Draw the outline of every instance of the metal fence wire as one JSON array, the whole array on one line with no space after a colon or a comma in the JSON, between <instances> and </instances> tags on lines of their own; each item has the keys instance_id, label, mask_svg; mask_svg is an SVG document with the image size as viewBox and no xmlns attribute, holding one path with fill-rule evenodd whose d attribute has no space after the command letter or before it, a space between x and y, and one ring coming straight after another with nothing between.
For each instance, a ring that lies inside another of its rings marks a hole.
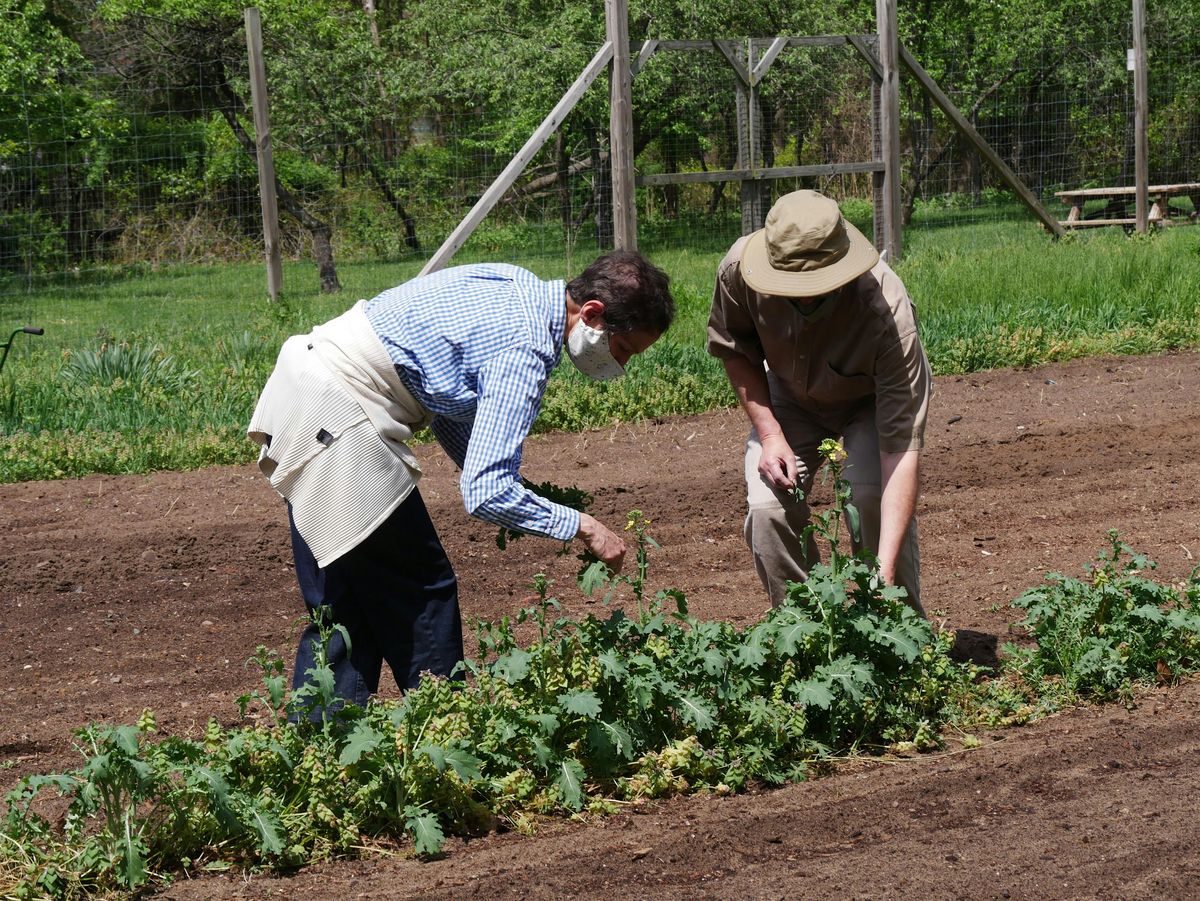
<instances>
[{"instance_id":1,"label":"metal fence wire","mask_svg":"<svg viewBox=\"0 0 1200 901\"><path fill-rule=\"evenodd\" d=\"M96 31L76 48L47 43L37 60L6 62L0 109L0 295L20 295L57 282L136 273L164 265L256 260L262 256L262 230L244 33L237 26L185 27L148 18ZM784 45L754 85L743 84L732 59L751 72L776 43L771 36L713 41L662 42L652 55L635 42L633 96L639 241L644 248L718 252L760 220L774 198L798 187L815 187L840 199L858 222L870 228L878 143L871 67L845 36ZM453 71L428 73L447 90L414 94L397 86L377 52L354 57L335 37L322 42L267 29L266 56L276 174L289 199L282 204L283 254L306 259L323 228L337 261L424 259L435 251L537 125L528 109L549 110L564 86L552 78L525 97L519 115L508 98L514 83L458 88ZM942 35L936 43L911 34L906 45L988 143L1055 215L1066 215L1053 193L1064 188L1133 183L1133 74L1126 69L1129 23L1116 22L1098 39L1096 23L1041 47L1005 55L995 34ZM459 258L557 259L568 272L612 242L607 78L599 78L461 251ZM910 76L901 78L902 212L910 228L1030 216ZM1150 182L1200 181L1200 38L1192 22L1152 13L1147 25L1150 81ZM551 69L577 73L595 48L558 45L545 50ZM301 43L309 57L303 66L271 64ZM19 30L23 12L8 9L6 24ZM1181 212L1195 212L1188 198L1178 198Z\"/></svg>"}]
</instances>

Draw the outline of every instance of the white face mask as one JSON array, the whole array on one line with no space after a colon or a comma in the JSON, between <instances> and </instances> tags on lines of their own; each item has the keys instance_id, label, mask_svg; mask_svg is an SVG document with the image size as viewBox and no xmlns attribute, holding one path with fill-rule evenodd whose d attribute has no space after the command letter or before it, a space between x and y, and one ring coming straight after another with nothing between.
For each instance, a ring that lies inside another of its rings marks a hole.
<instances>
[{"instance_id":1,"label":"white face mask","mask_svg":"<svg viewBox=\"0 0 1200 901\"><path fill-rule=\"evenodd\" d=\"M601 381L613 379L625 373L624 369L612 355L608 335L606 331L590 327L580 319L568 336L567 349L569 358L579 371L590 378Z\"/></svg>"}]
</instances>

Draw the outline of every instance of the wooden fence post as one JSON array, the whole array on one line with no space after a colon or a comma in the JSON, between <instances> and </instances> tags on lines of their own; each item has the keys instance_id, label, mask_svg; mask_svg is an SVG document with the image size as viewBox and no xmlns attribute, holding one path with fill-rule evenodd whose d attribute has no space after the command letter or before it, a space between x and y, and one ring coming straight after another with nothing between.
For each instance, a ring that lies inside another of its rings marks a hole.
<instances>
[{"instance_id":1,"label":"wooden fence post","mask_svg":"<svg viewBox=\"0 0 1200 901\"><path fill-rule=\"evenodd\" d=\"M256 8L246 8L244 13L249 61L256 150L269 296L273 300L277 299L282 288L282 275L279 221L269 117L260 11Z\"/></svg>"},{"instance_id":2,"label":"wooden fence post","mask_svg":"<svg viewBox=\"0 0 1200 901\"><path fill-rule=\"evenodd\" d=\"M1148 161L1148 79L1146 51L1145 12L1145 0L1133 0L1132 6L1133 18L1133 52L1135 107L1135 147L1136 231L1143 234L1148 230L1149 208L1148 188L1149 182Z\"/></svg>"},{"instance_id":3,"label":"wooden fence post","mask_svg":"<svg viewBox=\"0 0 1200 901\"><path fill-rule=\"evenodd\" d=\"M743 235L748 234L762 227L765 216L763 197L763 184L752 176L761 165L762 157L761 141L762 129L761 107L758 98L753 74L756 60L752 41L748 40L744 46L736 51L736 57L739 63L735 68L735 108L737 139L737 169L749 170L751 178L743 178L739 183Z\"/></svg>"},{"instance_id":4,"label":"wooden fence post","mask_svg":"<svg viewBox=\"0 0 1200 901\"><path fill-rule=\"evenodd\" d=\"M613 47L610 84L610 159L612 178L612 192L614 243L616 249L637 250L637 231L631 87L632 80L628 31L628 0L605 0L607 40Z\"/></svg>"},{"instance_id":5,"label":"wooden fence post","mask_svg":"<svg viewBox=\"0 0 1200 901\"><path fill-rule=\"evenodd\" d=\"M900 133L899 76L899 49L896 0L876 0L877 24L879 36L878 57L882 70L880 86L880 142L882 159L884 163L883 190L883 237L881 253L885 253L888 264L893 264L900 258L902 251Z\"/></svg>"}]
</instances>

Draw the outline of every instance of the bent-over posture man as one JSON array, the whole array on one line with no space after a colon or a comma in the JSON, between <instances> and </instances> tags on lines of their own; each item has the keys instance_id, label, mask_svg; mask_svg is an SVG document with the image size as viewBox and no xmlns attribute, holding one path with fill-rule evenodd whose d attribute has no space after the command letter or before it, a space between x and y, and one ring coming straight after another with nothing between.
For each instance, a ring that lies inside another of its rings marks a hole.
<instances>
[{"instance_id":1,"label":"bent-over posture man","mask_svg":"<svg viewBox=\"0 0 1200 901\"><path fill-rule=\"evenodd\" d=\"M933 381L919 337L915 308L898 276L881 260L869 241L842 216L836 202L812 190L785 194L771 208L763 228L737 241L719 266L708 327L708 351L721 359L751 426L744 459L749 511L743 528L760 577L774 605L784 602L787 582L805 580L809 567L819 559L814 539L803 545L800 537L810 518L810 507L791 492L799 484L807 497L820 462L816 449L824 438L842 437L848 456L845 472L861 515L862 542L878 555L883 578L908 590L908 602L921 612L915 507L918 491L919 457Z\"/></svg>"},{"instance_id":2,"label":"bent-over posture man","mask_svg":"<svg viewBox=\"0 0 1200 901\"><path fill-rule=\"evenodd\" d=\"M343 315L285 342L249 425L249 436L262 445L259 466L287 502L297 577L309 610L325 607L348 632L351 648L335 632L327 651L339 697L363 706L376 690L385 659L402 689L416 686L423 671L448 676L464 656L456 578L418 491L419 464L407 445L416 430L426 425L461 470L460 488L467 513L495 524L564 541L578 536L605 563L619 570L626 550L623 539L592 517L544 499L524 488L519 477L523 443L539 410L548 379L564 348L577 369L595 379L618 377L631 357L647 350L668 327L675 311L666 275L635 252L616 252L600 257L572 282L544 281L513 265L471 264L415 279L356 305ZM301 636L292 684L299 688L314 660L315 625Z\"/></svg>"}]
</instances>

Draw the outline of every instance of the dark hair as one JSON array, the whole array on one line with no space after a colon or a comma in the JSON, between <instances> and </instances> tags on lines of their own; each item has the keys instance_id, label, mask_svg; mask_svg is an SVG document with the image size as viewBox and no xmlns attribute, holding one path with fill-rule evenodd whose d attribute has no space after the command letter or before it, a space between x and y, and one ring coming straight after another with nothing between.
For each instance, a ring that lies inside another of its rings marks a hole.
<instances>
[{"instance_id":1,"label":"dark hair","mask_svg":"<svg viewBox=\"0 0 1200 901\"><path fill-rule=\"evenodd\" d=\"M601 256L567 285L567 290L575 303L580 305L593 298L605 304L603 319L606 329L612 333L623 334L635 331L646 331L660 336L670 326L674 315L674 301L669 290L669 276L635 251L617 250Z\"/></svg>"}]
</instances>

